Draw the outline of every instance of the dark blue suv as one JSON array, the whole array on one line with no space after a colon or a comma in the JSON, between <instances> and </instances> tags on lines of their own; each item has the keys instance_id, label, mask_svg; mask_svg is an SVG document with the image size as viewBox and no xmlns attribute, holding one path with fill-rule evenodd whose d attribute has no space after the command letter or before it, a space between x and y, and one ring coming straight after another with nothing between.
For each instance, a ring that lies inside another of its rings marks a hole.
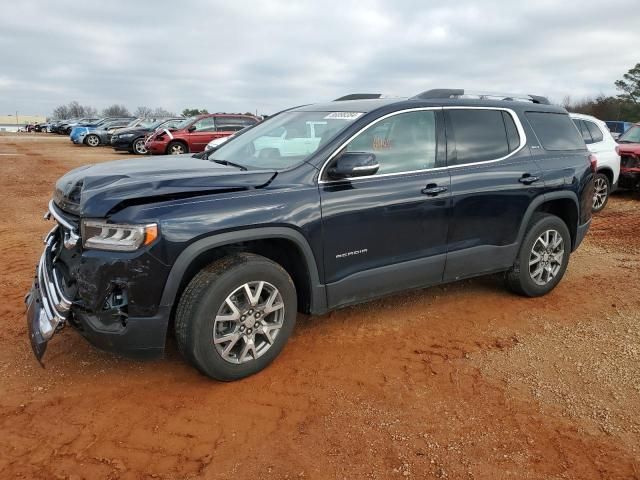
<instances>
[{"instance_id":1,"label":"dark blue suv","mask_svg":"<svg viewBox=\"0 0 640 480\"><path fill-rule=\"evenodd\" d=\"M150 357L162 355L168 330L175 330L178 347L186 359L205 374L220 380L235 380L262 370L279 354L293 330L298 312L317 314L402 290L419 288L502 271L508 288L530 298L548 293L563 278L571 252L578 247L590 226L595 162L566 111L537 96L473 95L461 90L430 90L409 99L370 98L378 95L350 95L349 99L288 109L242 132L210 154L108 162L73 170L58 180L47 216L54 219L27 303L31 344L39 361L54 333L68 323L98 347L130 355Z\"/></svg>"}]
</instances>

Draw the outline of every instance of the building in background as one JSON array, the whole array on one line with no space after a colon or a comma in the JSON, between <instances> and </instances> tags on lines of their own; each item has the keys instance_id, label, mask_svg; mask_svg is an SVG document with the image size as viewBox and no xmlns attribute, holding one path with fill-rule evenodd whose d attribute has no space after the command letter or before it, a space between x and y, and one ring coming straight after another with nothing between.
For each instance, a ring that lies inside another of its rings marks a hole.
<instances>
[{"instance_id":1,"label":"building in background","mask_svg":"<svg viewBox=\"0 0 640 480\"><path fill-rule=\"evenodd\" d=\"M24 126L28 124L41 123L46 122L46 115L23 115L18 112L18 116L16 117L15 113L8 115L0 115L0 132L4 131L11 132L16 132L19 128Z\"/></svg>"}]
</instances>

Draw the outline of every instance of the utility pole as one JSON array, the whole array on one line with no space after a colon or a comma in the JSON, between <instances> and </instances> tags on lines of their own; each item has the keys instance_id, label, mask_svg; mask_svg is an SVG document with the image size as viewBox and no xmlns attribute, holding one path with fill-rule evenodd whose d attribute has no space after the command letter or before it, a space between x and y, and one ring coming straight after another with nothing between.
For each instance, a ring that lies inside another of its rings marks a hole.
<instances>
[{"instance_id":1,"label":"utility pole","mask_svg":"<svg viewBox=\"0 0 640 480\"><path fill-rule=\"evenodd\" d=\"M18 111L16 111L16 122L19 126L19 122Z\"/></svg>"}]
</instances>

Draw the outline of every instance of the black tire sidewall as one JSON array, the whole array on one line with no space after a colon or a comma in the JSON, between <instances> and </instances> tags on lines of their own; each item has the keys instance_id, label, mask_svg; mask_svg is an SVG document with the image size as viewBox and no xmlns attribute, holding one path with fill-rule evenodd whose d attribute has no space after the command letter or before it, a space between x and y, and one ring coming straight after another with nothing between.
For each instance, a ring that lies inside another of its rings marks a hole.
<instances>
[{"instance_id":1,"label":"black tire sidewall","mask_svg":"<svg viewBox=\"0 0 640 480\"><path fill-rule=\"evenodd\" d=\"M278 266L267 260L255 259L235 266L221 274L201 295L192 317L189 339L194 360L200 370L207 375L222 381L236 380L259 372L271 363L283 349L295 326L297 314L297 299L294 285L288 274ZM285 315L283 325L270 349L257 359L243 364L232 364L223 359L213 344L213 332L215 316L228 295L240 286L251 281L267 281L279 290L285 305Z\"/></svg>"},{"instance_id":2,"label":"black tire sidewall","mask_svg":"<svg viewBox=\"0 0 640 480\"><path fill-rule=\"evenodd\" d=\"M544 295L554 289L563 277L567 269L571 250L571 238L570 233L566 225L559 217L552 215L544 215L535 220L525 236L518 256L519 266L519 276L520 286L525 294L532 297ZM555 278L550 282L544 285L539 285L534 282L529 273L529 257L534 243L537 239L544 231L549 229L553 229L559 232L563 238L565 251L561 268Z\"/></svg>"},{"instance_id":3,"label":"black tire sidewall","mask_svg":"<svg viewBox=\"0 0 640 480\"><path fill-rule=\"evenodd\" d=\"M606 175L602 173L597 173L594 178L594 184L595 186L595 181L599 178L601 178L605 180L607 188L607 194L604 202L602 206L598 209L594 209L592 205L592 212L595 213L601 212L604 209L608 202L610 196L611 190L611 183ZM594 196L595 194L595 189L594 191Z\"/></svg>"}]
</instances>

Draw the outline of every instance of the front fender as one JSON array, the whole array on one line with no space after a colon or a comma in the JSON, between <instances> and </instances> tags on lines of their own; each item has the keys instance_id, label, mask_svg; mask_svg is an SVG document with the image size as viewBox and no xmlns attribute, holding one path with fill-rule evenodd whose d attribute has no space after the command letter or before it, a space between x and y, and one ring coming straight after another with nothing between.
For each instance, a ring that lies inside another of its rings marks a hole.
<instances>
[{"instance_id":1,"label":"front fender","mask_svg":"<svg viewBox=\"0 0 640 480\"><path fill-rule=\"evenodd\" d=\"M293 228L285 227L260 227L212 235L196 241L190 245L178 256L171 269L161 299L161 306L172 307L176 301L179 290L184 276L192 262L202 254L215 248L240 242L273 238L281 238L289 240L295 243L303 254L309 276L311 289L311 312L315 314L327 312L327 304L325 286L321 284L315 259L312 250L304 236Z\"/></svg>"}]
</instances>

